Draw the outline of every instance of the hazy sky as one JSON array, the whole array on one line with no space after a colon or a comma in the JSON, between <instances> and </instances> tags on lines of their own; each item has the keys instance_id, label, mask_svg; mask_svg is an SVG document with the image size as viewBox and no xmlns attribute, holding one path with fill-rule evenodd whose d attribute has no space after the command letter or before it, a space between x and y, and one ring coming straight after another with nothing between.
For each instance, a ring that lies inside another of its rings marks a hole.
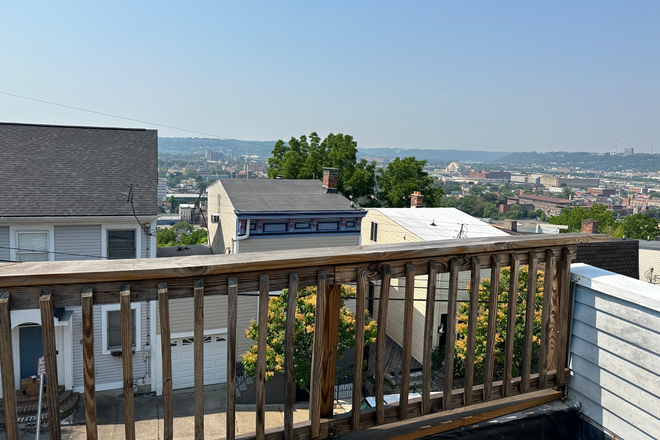
<instances>
[{"instance_id":1,"label":"hazy sky","mask_svg":"<svg viewBox=\"0 0 660 440\"><path fill-rule=\"evenodd\" d=\"M634 147L638 152L660 151L660 1L537 1L429 2L341 1L269 2L79 1L35 2L21 0L0 3L0 91L230 138L253 140L274 140L316 131L323 136L329 132L352 134L360 147L375 147L539 151L612 151L617 135L619 148ZM199 135L24 100L0 94L0 121L158 128L160 136L186 137Z\"/></svg>"}]
</instances>

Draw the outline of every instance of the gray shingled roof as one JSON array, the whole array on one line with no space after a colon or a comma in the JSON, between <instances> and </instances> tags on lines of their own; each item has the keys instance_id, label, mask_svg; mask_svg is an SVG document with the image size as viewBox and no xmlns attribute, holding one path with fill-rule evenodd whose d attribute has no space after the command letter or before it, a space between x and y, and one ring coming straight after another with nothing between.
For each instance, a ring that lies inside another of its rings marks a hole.
<instances>
[{"instance_id":1,"label":"gray shingled roof","mask_svg":"<svg viewBox=\"0 0 660 440\"><path fill-rule=\"evenodd\" d=\"M256 179L252 180L222 179L215 183L223 185L236 212L275 212L314 211L344 211L352 209L350 200L339 194L326 193L321 181L317 180Z\"/></svg>"},{"instance_id":2,"label":"gray shingled roof","mask_svg":"<svg viewBox=\"0 0 660 440\"><path fill-rule=\"evenodd\" d=\"M130 205L126 201L127 188L122 182L134 184L134 204L137 215L157 215L157 165L158 143L156 130L43 125L29 124L0 123L0 179L2 183L0 194L0 217L57 216L124 216L133 214Z\"/></svg>"}]
</instances>

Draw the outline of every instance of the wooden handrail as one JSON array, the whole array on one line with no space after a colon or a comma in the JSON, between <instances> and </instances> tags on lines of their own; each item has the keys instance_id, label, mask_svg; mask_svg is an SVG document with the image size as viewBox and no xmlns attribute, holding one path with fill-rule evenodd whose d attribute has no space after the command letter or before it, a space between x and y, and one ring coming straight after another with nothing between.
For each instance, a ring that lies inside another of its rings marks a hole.
<instances>
[{"instance_id":1,"label":"wooden handrail","mask_svg":"<svg viewBox=\"0 0 660 440\"><path fill-rule=\"evenodd\" d=\"M164 402L164 438L173 438L172 380L169 307L169 299L194 297L195 438L204 438L203 388L204 298L211 295L228 295L227 440L235 439L235 409L237 298L241 292L259 292L259 323L267 323L270 292L289 287L285 340L285 415L281 438L294 439L301 428L293 425L294 380L293 368L296 295L298 287L317 286L312 366L308 438L329 436L326 418L332 416L332 391L334 387L334 355L338 325L341 284L357 284L356 358L352 404L354 413L346 420L345 429L357 429L521 393L565 384L569 376L566 363L570 305L570 262L579 243L608 240L606 235L565 234L556 236L523 236L413 243L363 247L330 248L249 254L140 260L31 263L0 266L0 357L3 387L10 390L13 385L10 310L40 308L43 327L44 349L49 384L58 384L52 314L53 307L82 306L87 425L88 438L96 438L92 306L120 303L125 430L126 438L135 438L132 350L131 302L159 300ZM403 359L398 402L394 419L391 405L384 404L384 390L388 312L399 310L389 305L391 278L404 278ZM370 413L361 411L362 355L367 283L379 284L375 373L375 409ZM449 273L443 392L431 396L431 360L437 273ZM422 398L409 400L415 277L428 276L423 348ZM454 390L454 345L457 327L459 278L459 271L471 271L465 364L465 389ZM488 323L483 385L474 385L475 344L482 268L491 270L491 286L488 298ZM259 325L257 340L257 401L254 439L275 438L265 430L267 325ZM517 319L518 273L523 264L528 267L523 353L520 376L513 378L514 345L512 337ZM501 274L504 267L510 267L508 311L506 318L503 373L495 371L495 347L500 339L497 319ZM541 264L545 265L541 319L541 335L538 376L531 373L534 306L536 298L536 276ZM58 413L57 386L48 386L49 417ZM15 399L5 398L5 414L15 413ZM7 425L8 438L16 438L18 428L10 421ZM51 438L60 438L59 423L51 423Z\"/></svg>"}]
</instances>

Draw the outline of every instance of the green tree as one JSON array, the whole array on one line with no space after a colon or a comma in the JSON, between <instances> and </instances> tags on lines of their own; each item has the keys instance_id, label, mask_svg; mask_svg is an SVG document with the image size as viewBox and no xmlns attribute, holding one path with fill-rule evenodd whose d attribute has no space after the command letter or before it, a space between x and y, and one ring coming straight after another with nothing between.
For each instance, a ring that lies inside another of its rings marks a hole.
<instances>
[{"instance_id":1,"label":"green tree","mask_svg":"<svg viewBox=\"0 0 660 440\"><path fill-rule=\"evenodd\" d=\"M477 217L483 217L486 204L485 202L481 200L478 196L474 195L467 195L457 200L457 208L466 213L472 216Z\"/></svg>"},{"instance_id":2,"label":"green tree","mask_svg":"<svg viewBox=\"0 0 660 440\"><path fill-rule=\"evenodd\" d=\"M657 218L650 217L645 213L639 213L624 217L618 224L614 231L613 235L616 237L621 237L625 236L626 238L642 240L655 240L660 234L659 223Z\"/></svg>"},{"instance_id":3,"label":"green tree","mask_svg":"<svg viewBox=\"0 0 660 440\"><path fill-rule=\"evenodd\" d=\"M296 383L303 389L309 390L311 372L312 350L315 327L316 295L316 287L299 288L297 299L294 336L294 375ZM289 292L286 288L281 295L269 299L268 309L266 359L266 380L277 374L284 374L286 312ZM339 336L336 354L337 359L341 358L346 349L355 345L355 316L344 304L344 297L350 297L355 296L355 291L352 287L342 285L342 289L339 322ZM246 373L250 376L256 375L257 355L257 345L253 345L243 357L243 365ZM365 344L375 343L376 331L376 322L368 318L368 311L364 310L365 319L364 338ZM256 342L258 337L259 325L253 320L246 332L246 336Z\"/></svg>"},{"instance_id":4,"label":"green tree","mask_svg":"<svg viewBox=\"0 0 660 440\"><path fill-rule=\"evenodd\" d=\"M389 163L387 167L378 179L379 189L377 193L378 200L386 207L410 207L410 195L415 191L420 191L424 196L424 205L430 207L436 207L440 206L443 193L442 188L434 188L434 179L427 174L423 169L427 162L426 160L418 160L414 156L401 159L397 157L396 159Z\"/></svg>"},{"instance_id":5,"label":"green tree","mask_svg":"<svg viewBox=\"0 0 660 440\"><path fill-rule=\"evenodd\" d=\"M573 194L574 196L574 193L569 186L562 189L562 191L558 195L559 198L570 199Z\"/></svg>"},{"instance_id":6,"label":"green tree","mask_svg":"<svg viewBox=\"0 0 660 440\"><path fill-rule=\"evenodd\" d=\"M506 330L507 326L510 268L503 268L501 274L499 285L499 292L496 325L495 354L495 369L496 377L502 377L504 365L505 341L508 336ZM484 370L484 363L487 345L490 285L490 279L483 279L480 285L477 319L477 332L476 336L474 369L475 381L483 378ZM515 323L513 364L512 373L514 378L519 375L522 364L522 358L524 347L524 330L526 319L528 272L528 266L522 266L519 273L518 284L518 296L516 304L516 319ZM458 322L456 326L457 339L455 344L454 359L454 375L462 378L465 374L465 362L467 347L469 303L460 303L458 310ZM536 275L537 279L533 320L533 342L532 370L536 367L538 360L538 352L540 345L541 319L544 273L540 271Z\"/></svg>"},{"instance_id":7,"label":"green tree","mask_svg":"<svg viewBox=\"0 0 660 440\"><path fill-rule=\"evenodd\" d=\"M600 204L591 206L588 210L580 206L569 208L564 208L559 215L550 217L548 221L552 224L565 225L569 227L568 232L580 232L582 220L589 219L597 221L599 225L599 232L605 233L613 227L615 222L612 211L608 210L607 206Z\"/></svg>"},{"instance_id":8,"label":"green tree","mask_svg":"<svg viewBox=\"0 0 660 440\"><path fill-rule=\"evenodd\" d=\"M522 208L518 205L513 205L510 210L510 211L506 213L505 218L508 219L518 219L522 218L523 213Z\"/></svg>"}]
</instances>

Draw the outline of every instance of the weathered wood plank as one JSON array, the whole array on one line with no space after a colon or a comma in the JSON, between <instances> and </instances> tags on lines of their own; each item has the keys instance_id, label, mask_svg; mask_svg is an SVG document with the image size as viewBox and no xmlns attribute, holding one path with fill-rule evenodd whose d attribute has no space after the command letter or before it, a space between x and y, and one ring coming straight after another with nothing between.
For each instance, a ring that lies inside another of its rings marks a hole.
<instances>
[{"instance_id":1,"label":"weathered wood plank","mask_svg":"<svg viewBox=\"0 0 660 440\"><path fill-rule=\"evenodd\" d=\"M98 437L97 428L97 419L95 393L94 341L93 308L93 292L92 288L83 288L81 295L82 329L83 331L83 359L84 381L85 419L86 431L88 439L95 439Z\"/></svg>"},{"instance_id":2,"label":"weathered wood plank","mask_svg":"<svg viewBox=\"0 0 660 440\"><path fill-rule=\"evenodd\" d=\"M526 302L524 342L521 377L521 381L520 385L522 393L527 392L529 388L529 384L531 372L531 365L533 349L533 339L535 307L537 283L538 259L535 251L530 251L528 261L528 278Z\"/></svg>"},{"instance_id":3,"label":"weathered wood plank","mask_svg":"<svg viewBox=\"0 0 660 440\"><path fill-rule=\"evenodd\" d=\"M559 319L560 298L561 274L561 266L560 262L562 250L556 253L557 257L554 268L550 316L550 326L548 352L548 370L556 370L558 358L558 344L560 324Z\"/></svg>"},{"instance_id":4,"label":"weathered wood plank","mask_svg":"<svg viewBox=\"0 0 660 440\"><path fill-rule=\"evenodd\" d=\"M339 334L339 317L341 302L341 285L335 284L327 286L326 295L326 314L324 322L323 339L323 356L322 375L321 398L321 417L327 417L332 416L334 405L334 390L336 375L336 359Z\"/></svg>"},{"instance_id":5,"label":"weathered wood plank","mask_svg":"<svg viewBox=\"0 0 660 440\"><path fill-rule=\"evenodd\" d=\"M155 287L157 280L166 280L169 285L172 278L204 278L216 275L236 276L246 272L263 272L264 266L270 271L285 271L287 275L294 268L308 268L340 264L369 264L373 262L405 261L420 259L491 252L499 253L524 252L530 249L575 245L586 242L609 241L608 235L560 234L552 236L540 235L498 237L392 244L386 245L338 247L266 252L262 253L194 256L158 259L49 262L9 265L0 272L0 287L13 286L32 286L85 283L92 285L97 293L96 283L111 282L127 282L135 280L152 280L153 300L156 296ZM226 293L226 278L223 286Z\"/></svg>"},{"instance_id":6,"label":"weathered wood plank","mask_svg":"<svg viewBox=\"0 0 660 440\"><path fill-rule=\"evenodd\" d=\"M16 395L13 391L15 386L13 354L11 328L11 319L9 303L10 299L9 292L3 290L0 294L0 370L2 382L3 396L5 423L5 431L7 440L18 440L17 406Z\"/></svg>"},{"instance_id":7,"label":"weathered wood plank","mask_svg":"<svg viewBox=\"0 0 660 440\"><path fill-rule=\"evenodd\" d=\"M492 385L494 374L494 355L496 340L496 325L499 291L499 284L501 268L501 259L497 254L492 257L489 300L488 319L488 327L486 351L484 370L484 400L490 400L492 396Z\"/></svg>"},{"instance_id":8,"label":"weathered wood plank","mask_svg":"<svg viewBox=\"0 0 660 440\"><path fill-rule=\"evenodd\" d=\"M451 396L453 387L454 351L456 332L457 297L458 287L459 265L457 258L453 258L450 264L450 277L448 289L447 322L446 329L445 372L443 396ZM451 407L451 399L442 399L443 410L449 410Z\"/></svg>"},{"instance_id":9,"label":"weathered wood plank","mask_svg":"<svg viewBox=\"0 0 660 440\"><path fill-rule=\"evenodd\" d=\"M122 359L123 379L124 411L125 438L128 440L135 440L135 434L134 401L133 378L133 359L132 328L131 293L129 284L121 287L120 296L120 314L121 336Z\"/></svg>"},{"instance_id":10,"label":"weathered wood plank","mask_svg":"<svg viewBox=\"0 0 660 440\"><path fill-rule=\"evenodd\" d=\"M226 433L226 440L235 440L236 418L236 375L237 355L236 351L237 335L237 313L238 291L238 282L236 277L230 277L228 280L228 298L227 319L228 323L227 344L227 398Z\"/></svg>"},{"instance_id":11,"label":"weathered wood plank","mask_svg":"<svg viewBox=\"0 0 660 440\"><path fill-rule=\"evenodd\" d=\"M358 429L360 417L362 396L362 376L364 348L365 304L367 285L366 272L363 267L358 267L357 272L356 301L356 310L355 314L356 320L355 327L354 374L352 396L352 420L351 429Z\"/></svg>"},{"instance_id":12,"label":"weathered wood plank","mask_svg":"<svg viewBox=\"0 0 660 440\"><path fill-rule=\"evenodd\" d=\"M195 440L202 440L204 437L204 310L204 285L203 280L195 280L194 285L194 342L193 346L194 352L194 397L195 427Z\"/></svg>"},{"instance_id":13,"label":"weathered wood plank","mask_svg":"<svg viewBox=\"0 0 660 440\"><path fill-rule=\"evenodd\" d=\"M269 279L268 275L260 275L259 299L257 355L256 417L256 436L257 440L263 440L265 427L265 389L266 367L267 345L268 314L269 298Z\"/></svg>"},{"instance_id":14,"label":"weathered wood plank","mask_svg":"<svg viewBox=\"0 0 660 440\"><path fill-rule=\"evenodd\" d=\"M552 303L552 296L554 280L555 264L555 253L551 250L547 250L546 254L543 295L541 322L541 336L539 362L539 386L544 389L547 383L548 365L548 357L550 340L550 318Z\"/></svg>"},{"instance_id":15,"label":"weathered wood plank","mask_svg":"<svg viewBox=\"0 0 660 440\"><path fill-rule=\"evenodd\" d=\"M384 422L384 391L383 387L384 377L386 339L387 338L386 327L391 277L391 272L388 265L382 266L382 276L380 289L378 318L377 329L377 355L375 395L376 405L376 420L379 425Z\"/></svg>"},{"instance_id":16,"label":"weathered wood plank","mask_svg":"<svg viewBox=\"0 0 660 440\"><path fill-rule=\"evenodd\" d=\"M46 383L48 384L46 388L50 439L57 440L61 438L59 418L58 374L57 373L57 355L55 335L53 309L51 293L50 289L44 289L40 295L40 310L42 325L42 329L43 351L45 360L46 372Z\"/></svg>"},{"instance_id":17,"label":"weathered wood plank","mask_svg":"<svg viewBox=\"0 0 660 440\"><path fill-rule=\"evenodd\" d=\"M312 352L312 374L310 388L310 404L311 438L318 438L320 434L321 395L323 354L323 337L322 332L325 325L326 294L327 280L326 273L323 269L318 272L317 295L314 337Z\"/></svg>"},{"instance_id":18,"label":"weathered wood plank","mask_svg":"<svg viewBox=\"0 0 660 440\"><path fill-rule=\"evenodd\" d=\"M411 263L406 265L405 288L404 322L403 341L402 365L401 374L399 416L400 419L405 419L407 415L407 408L409 389L411 361L412 355L412 343L413 321L415 279L414 271L414 267Z\"/></svg>"},{"instance_id":19,"label":"weathered wood plank","mask_svg":"<svg viewBox=\"0 0 660 440\"><path fill-rule=\"evenodd\" d=\"M432 342L434 330L435 297L436 293L437 275L437 264L433 261L428 262L428 274L424 336L423 368L422 375L422 414L428 414L430 411L430 394L431 390L432 362L433 349Z\"/></svg>"},{"instance_id":20,"label":"weathered wood plank","mask_svg":"<svg viewBox=\"0 0 660 440\"><path fill-rule=\"evenodd\" d=\"M165 440L173 440L173 396L172 373L171 348L171 338L169 312L168 283L158 283L158 294L161 334L162 381L163 387L163 431Z\"/></svg>"},{"instance_id":21,"label":"weathered wood plank","mask_svg":"<svg viewBox=\"0 0 660 440\"><path fill-rule=\"evenodd\" d=\"M469 303L468 332L465 364L465 387L466 393L464 393L465 399L464 404L467 405L471 404L474 378L474 369L476 341L477 320L479 303L479 291L481 283L481 263L478 257L471 257L471 264L470 298Z\"/></svg>"},{"instance_id":22,"label":"weathered wood plank","mask_svg":"<svg viewBox=\"0 0 660 440\"><path fill-rule=\"evenodd\" d=\"M298 281L298 274L293 271L290 275L288 291L286 319L285 338L285 409L284 418L285 440L293 440L293 413L295 401L295 394L296 392L294 370L294 361L295 351L294 342L296 319L297 303Z\"/></svg>"},{"instance_id":23,"label":"weathered wood plank","mask_svg":"<svg viewBox=\"0 0 660 440\"><path fill-rule=\"evenodd\" d=\"M571 253L567 248L563 248L560 266L559 307L558 329L559 333L557 346L558 358L556 367L559 387L564 385L563 380L567 366L568 339L569 319L570 307L569 300Z\"/></svg>"},{"instance_id":24,"label":"weathered wood plank","mask_svg":"<svg viewBox=\"0 0 660 440\"><path fill-rule=\"evenodd\" d=\"M511 261L507 311L507 320L505 346L504 368L503 389L503 393L505 397L511 395L511 385L513 362L515 333L517 310L518 290L519 268L519 258L517 254L511 254Z\"/></svg>"}]
</instances>

